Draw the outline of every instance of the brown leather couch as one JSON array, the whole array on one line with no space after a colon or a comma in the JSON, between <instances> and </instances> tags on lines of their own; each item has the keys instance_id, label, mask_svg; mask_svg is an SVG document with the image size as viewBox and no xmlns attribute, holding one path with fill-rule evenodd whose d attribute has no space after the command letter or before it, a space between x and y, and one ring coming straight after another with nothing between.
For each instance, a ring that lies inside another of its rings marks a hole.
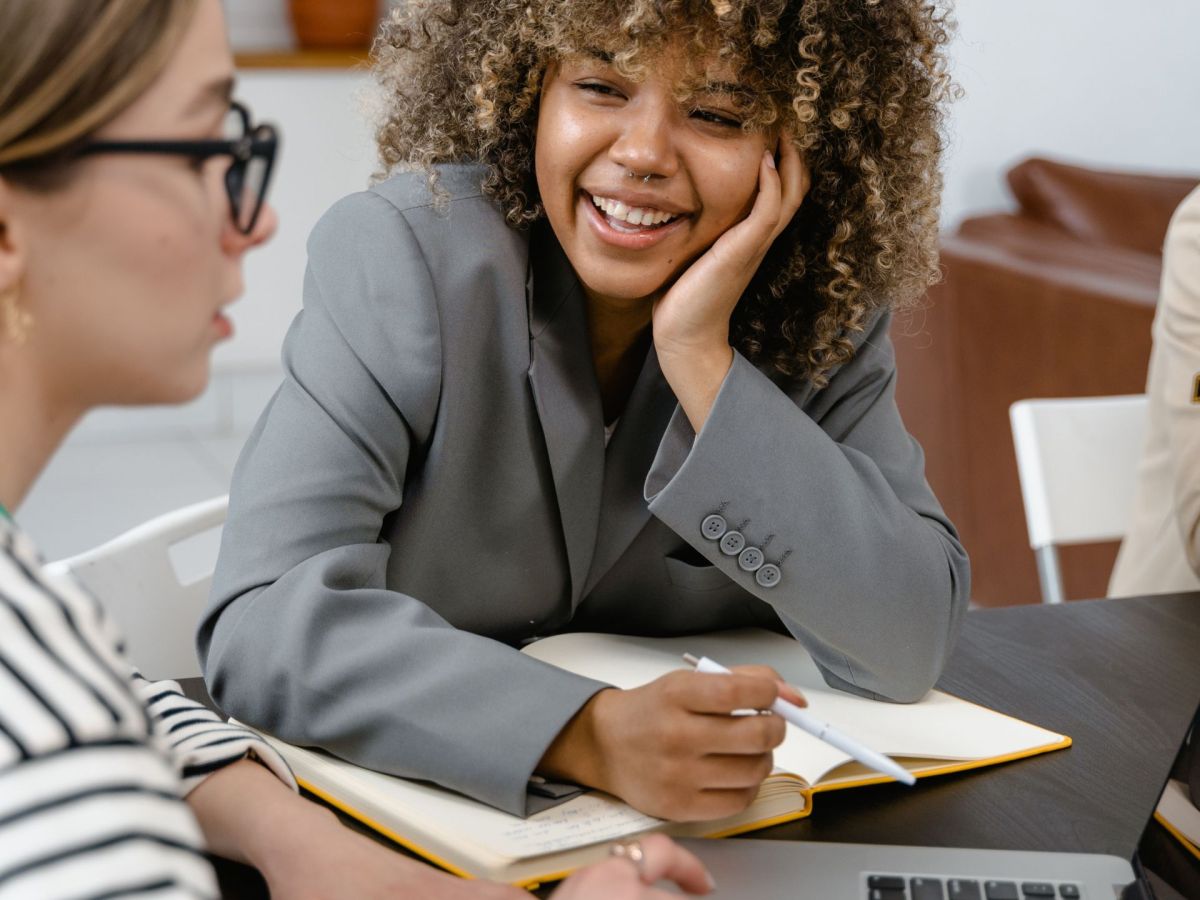
<instances>
[{"instance_id":1,"label":"brown leather couch","mask_svg":"<svg viewBox=\"0 0 1200 900\"><path fill-rule=\"evenodd\" d=\"M988 607L1040 600L1035 563L1028 543L1008 416L1008 405L1023 398L1141 393L1144 389L1161 265L1161 245L1171 213L1200 177L1167 177L1095 171L1042 159L1029 159L1008 172L1008 183L1019 205L1017 212L972 217L941 241L942 282L932 287L921 309L897 315L892 329L898 358L898 402L906 424L925 449L928 479L957 527L972 560L974 602ZM1065 548L1061 554L1067 597L1104 597L1117 544Z\"/></svg>"}]
</instances>

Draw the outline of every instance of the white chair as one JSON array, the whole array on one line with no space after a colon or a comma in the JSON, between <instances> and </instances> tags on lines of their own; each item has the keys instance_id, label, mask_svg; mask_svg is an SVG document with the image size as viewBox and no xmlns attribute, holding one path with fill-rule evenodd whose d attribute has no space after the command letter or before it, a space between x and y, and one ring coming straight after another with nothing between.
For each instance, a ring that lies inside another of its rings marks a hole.
<instances>
[{"instance_id":1,"label":"white chair","mask_svg":"<svg viewBox=\"0 0 1200 900\"><path fill-rule=\"evenodd\" d=\"M159 516L91 550L46 566L51 577L74 576L101 602L117 622L126 638L128 655L141 672L151 680L197 676L201 673L194 649L194 630L207 600L215 562L220 528L226 517L228 502L227 494Z\"/></svg>"},{"instance_id":2,"label":"white chair","mask_svg":"<svg viewBox=\"0 0 1200 900\"><path fill-rule=\"evenodd\" d=\"M1030 544L1037 558L1043 603L1061 603L1065 598L1056 546L1120 539L1126 534L1133 503L1137 471L1143 451L1148 405L1144 394L1085 398L1022 400L1010 406L1010 416Z\"/></svg>"}]
</instances>

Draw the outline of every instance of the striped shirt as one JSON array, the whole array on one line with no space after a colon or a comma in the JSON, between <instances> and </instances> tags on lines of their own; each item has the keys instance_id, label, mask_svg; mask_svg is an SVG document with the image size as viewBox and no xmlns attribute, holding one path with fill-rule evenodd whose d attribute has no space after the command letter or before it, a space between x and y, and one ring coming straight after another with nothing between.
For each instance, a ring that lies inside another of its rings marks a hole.
<instances>
[{"instance_id":1,"label":"striped shirt","mask_svg":"<svg viewBox=\"0 0 1200 900\"><path fill-rule=\"evenodd\" d=\"M183 798L213 771L253 754L293 789L295 782L282 760L254 734L228 724L183 695L175 682L150 683L131 667L113 623L96 601L74 582L47 579L34 544L7 518L0 515L0 900L135 896L155 898L217 897L216 878L204 854L202 833Z\"/></svg>"}]
</instances>

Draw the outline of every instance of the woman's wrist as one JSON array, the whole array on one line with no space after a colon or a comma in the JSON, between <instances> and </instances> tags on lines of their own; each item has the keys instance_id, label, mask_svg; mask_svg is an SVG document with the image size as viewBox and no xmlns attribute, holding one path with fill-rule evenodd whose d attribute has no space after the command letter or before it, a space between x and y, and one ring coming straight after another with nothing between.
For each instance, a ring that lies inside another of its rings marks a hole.
<instances>
[{"instance_id":1,"label":"woman's wrist","mask_svg":"<svg viewBox=\"0 0 1200 900\"><path fill-rule=\"evenodd\" d=\"M600 742L604 709L619 691L610 688L602 690L592 696L568 722L547 749L537 767L537 773L552 778L601 789L607 789L604 760Z\"/></svg>"},{"instance_id":2,"label":"woman's wrist","mask_svg":"<svg viewBox=\"0 0 1200 900\"><path fill-rule=\"evenodd\" d=\"M695 348L666 348L657 350L660 368L696 433L700 432L733 362L733 351L727 342Z\"/></svg>"},{"instance_id":3,"label":"woman's wrist","mask_svg":"<svg viewBox=\"0 0 1200 900\"><path fill-rule=\"evenodd\" d=\"M290 802L269 812L265 819L245 840L246 861L257 869L270 884L278 872L285 872L301 855L327 851L336 841L344 837L345 828L332 810L291 793Z\"/></svg>"},{"instance_id":4,"label":"woman's wrist","mask_svg":"<svg viewBox=\"0 0 1200 900\"><path fill-rule=\"evenodd\" d=\"M332 812L300 797L265 767L253 759L242 759L212 774L188 795L187 800L202 828L208 848L214 854L253 865L265 874L274 866L285 864L297 844L311 831L338 824Z\"/></svg>"}]
</instances>

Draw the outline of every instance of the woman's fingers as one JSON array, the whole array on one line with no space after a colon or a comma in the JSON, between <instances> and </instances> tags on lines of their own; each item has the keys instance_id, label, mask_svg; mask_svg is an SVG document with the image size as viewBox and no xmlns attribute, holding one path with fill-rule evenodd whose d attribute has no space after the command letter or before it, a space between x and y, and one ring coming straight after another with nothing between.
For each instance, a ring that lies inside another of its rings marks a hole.
<instances>
[{"instance_id":1,"label":"woman's fingers","mask_svg":"<svg viewBox=\"0 0 1200 900\"><path fill-rule=\"evenodd\" d=\"M702 818L706 820L721 819L740 813L749 807L757 797L759 786L745 788L707 789L701 791L696 801L696 806L702 813Z\"/></svg>"},{"instance_id":2,"label":"woman's fingers","mask_svg":"<svg viewBox=\"0 0 1200 900\"><path fill-rule=\"evenodd\" d=\"M780 216L782 205L782 186L781 175L771 150L765 150L760 165L759 191L751 215L760 217L764 226L773 229Z\"/></svg>"},{"instance_id":3,"label":"woman's fingers","mask_svg":"<svg viewBox=\"0 0 1200 900\"><path fill-rule=\"evenodd\" d=\"M802 203L811 185L811 173L790 136L783 134L779 140L779 174L781 185L781 199L779 221L774 236L781 232L791 220Z\"/></svg>"},{"instance_id":4,"label":"woman's fingers","mask_svg":"<svg viewBox=\"0 0 1200 900\"><path fill-rule=\"evenodd\" d=\"M807 700L797 688L787 683L778 672L769 666L761 665L736 666L731 670L738 674L743 674L775 681L779 697L799 707L807 707Z\"/></svg>"},{"instance_id":5,"label":"woman's fingers","mask_svg":"<svg viewBox=\"0 0 1200 900\"><path fill-rule=\"evenodd\" d=\"M647 834L636 841L620 855L577 871L552 894L553 900L661 900L674 896L652 886L663 881L670 881L689 894L707 894L714 886L702 863L691 853L661 834Z\"/></svg>"},{"instance_id":6,"label":"woman's fingers","mask_svg":"<svg viewBox=\"0 0 1200 900\"><path fill-rule=\"evenodd\" d=\"M759 164L757 192L749 213L746 218L726 231L708 252L745 279L757 267L773 239L780 211L781 197L780 178L770 151L764 151Z\"/></svg>"},{"instance_id":7,"label":"woman's fingers","mask_svg":"<svg viewBox=\"0 0 1200 900\"><path fill-rule=\"evenodd\" d=\"M713 887L712 881L703 865L695 855L681 847L662 834L650 834L643 837L640 841L643 852L642 881L647 884L653 884L664 879L670 880L689 893L696 894L708 893Z\"/></svg>"},{"instance_id":8,"label":"woman's fingers","mask_svg":"<svg viewBox=\"0 0 1200 900\"><path fill-rule=\"evenodd\" d=\"M590 782L618 796L640 810L665 819L690 821L717 818L738 812L754 799L758 786L771 770L771 752L783 739L787 726L778 715L730 715L736 710L751 710L770 705L778 691L774 678L744 674L710 675L681 670L664 676L638 689L605 691L595 697L592 724L597 753L597 780Z\"/></svg>"},{"instance_id":9,"label":"woman's fingers","mask_svg":"<svg viewBox=\"0 0 1200 900\"><path fill-rule=\"evenodd\" d=\"M670 676L673 681L671 688L677 692L682 705L693 712L729 715L734 710L760 710L769 708L778 695L778 675L749 674L740 668L731 675L685 672Z\"/></svg>"},{"instance_id":10,"label":"woman's fingers","mask_svg":"<svg viewBox=\"0 0 1200 900\"><path fill-rule=\"evenodd\" d=\"M717 245L725 244L740 257L742 265L752 269L757 267L773 242L792 219L808 190L811 181L809 172L793 142L785 135L779 139L780 160L777 166L771 150L765 151L760 162L758 192L748 217L724 235Z\"/></svg>"},{"instance_id":11,"label":"woman's fingers","mask_svg":"<svg viewBox=\"0 0 1200 900\"><path fill-rule=\"evenodd\" d=\"M759 756L768 755L783 742L786 736L786 723L780 716L766 715L744 715L732 716L726 713L693 717L686 725L686 740L705 754Z\"/></svg>"},{"instance_id":12,"label":"woman's fingers","mask_svg":"<svg viewBox=\"0 0 1200 900\"><path fill-rule=\"evenodd\" d=\"M764 150L759 160L756 192L748 215L721 235L708 250L688 266L654 308L654 339L663 371L694 425L699 428L709 409L730 358L728 338L731 313L777 236L792 218L808 188L808 174L794 145L789 140L781 142L778 169L771 150Z\"/></svg>"},{"instance_id":13,"label":"woman's fingers","mask_svg":"<svg viewBox=\"0 0 1200 900\"><path fill-rule=\"evenodd\" d=\"M774 237L782 209L782 192L781 175L777 168L771 150L766 150L760 162L758 191L750 214L742 225L752 225L752 232L748 237L753 250L753 262L755 266L765 253Z\"/></svg>"},{"instance_id":14,"label":"woman's fingers","mask_svg":"<svg viewBox=\"0 0 1200 900\"><path fill-rule=\"evenodd\" d=\"M746 666L725 675L678 670L638 689L603 692L595 697L593 719L600 777L596 784L650 814L673 820L703 820L735 814L753 800L760 785L772 770L772 753L785 739L788 725L781 716L752 714L770 707L779 695L804 699L782 683L779 673L767 666Z\"/></svg>"},{"instance_id":15,"label":"woman's fingers","mask_svg":"<svg viewBox=\"0 0 1200 900\"><path fill-rule=\"evenodd\" d=\"M770 752L750 755L732 754L711 754L701 759L698 768L699 773L706 790L731 790L752 789L756 791L761 783L773 772L773 758Z\"/></svg>"}]
</instances>

